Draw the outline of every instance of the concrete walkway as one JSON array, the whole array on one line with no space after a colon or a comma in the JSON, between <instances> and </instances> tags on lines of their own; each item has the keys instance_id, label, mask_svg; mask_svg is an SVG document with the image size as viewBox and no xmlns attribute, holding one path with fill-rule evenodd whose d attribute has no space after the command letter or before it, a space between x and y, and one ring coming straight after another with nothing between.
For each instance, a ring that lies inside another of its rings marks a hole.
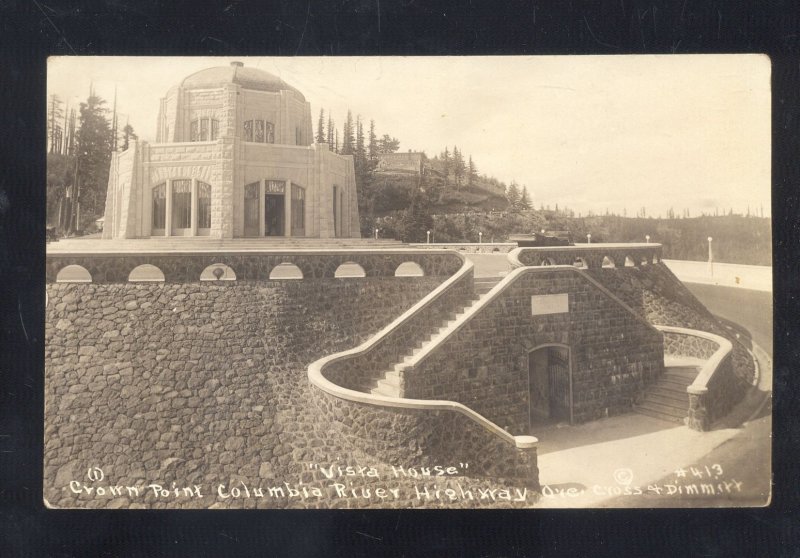
<instances>
[{"instance_id":1,"label":"concrete walkway","mask_svg":"<svg viewBox=\"0 0 800 558\"><path fill-rule=\"evenodd\" d=\"M772 374L771 359L756 345L760 372L758 382L738 405L709 432L699 432L661 420L633 413L575 426L553 425L533 433L540 440L538 467L543 496L534 507L551 508L620 507L713 507L735 505L759 506L768 504L771 474L771 406ZM696 494L700 489L714 492Z\"/></svg>"}]
</instances>

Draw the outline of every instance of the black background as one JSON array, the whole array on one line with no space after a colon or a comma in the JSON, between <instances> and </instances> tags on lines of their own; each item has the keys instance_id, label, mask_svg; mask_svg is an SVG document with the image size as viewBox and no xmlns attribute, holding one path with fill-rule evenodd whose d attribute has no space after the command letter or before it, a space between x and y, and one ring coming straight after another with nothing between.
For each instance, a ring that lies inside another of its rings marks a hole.
<instances>
[{"instance_id":1,"label":"black background","mask_svg":"<svg viewBox=\"0 0 800 558\"><path fill-rule=\"evenodd\" d=\"M798 297L799 290L798 160L800 156L800 15L796 2L664 1L425 1L421 0L232 2L129 0L82 1L0 0L0 389L0 556L347 556L403 555L408 556L660 556L798 556L798 422ZM668 510L386 511L53 511L42 505L46 59L50 55L439 55L711 53L758 52L769 54L773 65L773 201L775 327L774 382L774 489L772 506L760 509Z\"/></svg>"}]
</instances>

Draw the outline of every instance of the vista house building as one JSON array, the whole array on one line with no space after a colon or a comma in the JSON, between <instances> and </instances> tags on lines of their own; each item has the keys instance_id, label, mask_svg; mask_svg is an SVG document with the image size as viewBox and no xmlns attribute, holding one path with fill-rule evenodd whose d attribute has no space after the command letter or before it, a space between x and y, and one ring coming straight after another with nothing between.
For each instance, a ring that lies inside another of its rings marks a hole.
<instances>
[{"instance_id":1,"label":"vista house building","mask_svg":"<svg viewBox=\"0 0 800 558\"><path fill-rule=\"evenodd\" d=\"M301 237L328 238L360 236L353 158L331 152L327 144L314 143L310 105L301 92L270 73L233 62L229 66L209 68L192 74L173 86L160 101L156 142L136 141L125 151L112 154L105 210L103 237L112 239L189 236L204 236L218 239L240 237Z\"/></svg>"}]
</instances>

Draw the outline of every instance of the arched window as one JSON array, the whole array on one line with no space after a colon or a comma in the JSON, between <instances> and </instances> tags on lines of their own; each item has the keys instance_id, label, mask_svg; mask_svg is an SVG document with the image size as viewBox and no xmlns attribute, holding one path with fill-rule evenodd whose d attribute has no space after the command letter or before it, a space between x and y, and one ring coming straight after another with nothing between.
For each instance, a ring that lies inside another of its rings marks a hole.
<instances>
[{"instance_id":1,"label":"arched window","mask_svg":"<svg viewBox=\"0 0 800 558\"><path fill-rule=\"evenodd\" d=\"M143 264L134 268L129 274L128 281L133 282L165 282L165 277L162 271L157 267L151 264Z\"/></svg>"},{"instance_id":2,"label":"arched window","mask_svg":"<svg viewBox=\"0 0 800 558\"><path fill-rule=\"evenodd\" d=\"M349 261L340 265L336 270L334 276L337 278L342 278L365 277L365 272L363 268L357 263Z\"/></svg>"},{"instance_id":3,"label":"arched window","mask_svg":"<svg viewBox=\"0 0 800 558\"><path fill-rule=\"evenodd\" d=\"M201 141L217 140L219 127L219 120L205 117L192 120L190 124L190 141L194 142Z\"/></svg>"},{"instance_id":4,"label":"arched window","mask_svg":"<svg viewBox=\"0 0 800 558\"><path fill-rule=\"evenodd\" d=\"M280 279L292 280L303 279L303 272L295 265L288 262L283 262L274 267L271 271L269 277L270 280L282 280Z\"/></svg>"},{"instance_id":5,"label":"arched window","mask_svg":"<svg viewBox=\"0 0 800 558\"><path fill-rule=\"evenodd\" d=\"M166 183L161 183L153 188L152 193L152 229L161 230L165 229L166 223Z\"/></svg>"},{"instance_id":6,"label":"arched window","mask_svg":"<svg viewBox=\"0 0 800 558\"><path fill-rule=\"evenodd\" d=\"M83 283L92 282L92 278L91 275L87 269L77 264L72 264L66 266L59 271L56 278L56 283L63 283L67 282L74 283Z\"/></svg>"},{"instance_id":7,"label":"arched window","mask_svg":"<svg viewBox=\"0 0 800 558\"><path fill-rule=\"evenodd\" d=\"M206 183L198 181L198 223L197 225L199 229L211 228L211 186Z\"/></svg>"},{"instance_id":8,"label":"arched window","mask_svg":"<svg viewBox=\"0 0 800 558\"><path fill-rule=\"evenodd\" d=\"M400 277L419 277L424 276L424 272L422 268L416 263L411 261L407 261L400 264L397 268L395 272L395 276Z\"/></svg>"},{"instance_id":9,"label":"arched window","mask_svg":"<svg viewBox=\"0 0 800 558\"><path fill-rule=\"evenodd\" d=\"M191 199L191 179L172 180L172 227L176 229L186 229L191 228L191 210L192 206Z\"/></svg>"}]
</instances>

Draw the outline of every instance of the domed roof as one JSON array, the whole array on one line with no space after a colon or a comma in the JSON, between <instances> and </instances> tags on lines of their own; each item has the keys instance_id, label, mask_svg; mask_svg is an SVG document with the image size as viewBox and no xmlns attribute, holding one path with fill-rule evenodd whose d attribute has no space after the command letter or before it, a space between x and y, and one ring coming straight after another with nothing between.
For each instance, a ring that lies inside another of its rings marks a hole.
<instances>
[{"instance_id":1,"label":"domed roof","mask_svg":"<svg viewBox=\"0 0 800 558\"><path fill-rule=\"evenodd\" d=\"M227 83L235 83L246 89L274 92L285 91L292 91L298 94L302 100L306 100L302 93L279 78L265 71L254 68L246 67L240 62L233 62L228 66L214 67L199 71L185 78L180 85L185 89L203 89L216 88Z\"/></svg>"}]
</instances>

